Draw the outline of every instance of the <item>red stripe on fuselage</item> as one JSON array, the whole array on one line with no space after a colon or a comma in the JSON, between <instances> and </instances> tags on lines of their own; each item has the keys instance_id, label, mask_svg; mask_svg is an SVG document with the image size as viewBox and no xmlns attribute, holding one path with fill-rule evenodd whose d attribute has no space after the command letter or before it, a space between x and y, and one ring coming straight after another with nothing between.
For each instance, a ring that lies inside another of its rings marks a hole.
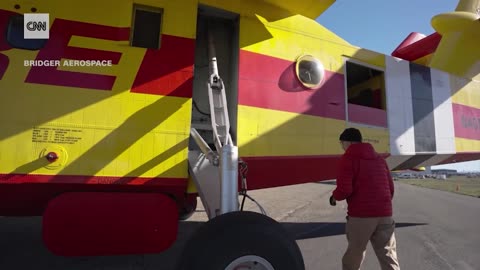
<instances>
[{"instance_id":1,"label":"red stripe on fuselage","mask_svg":"<svg viewBox=\"0 0 480 270\"><path fill-rule=\"evenodd\" d=\"M187 179L167 178L115 177L38 175L5 175L0 175L0 215L40 215L49 200L61 193L68 192L96 191L107 192L159 192L172 195L180 201L184 198L187 187ZM323 156L282 156L260 157L241 157L248 165L247 181L249 190L274 187L284 186L335 179L340 155ZM385 158L389 154L380 154Z\"/></svg>"},{"instance_id":2,"label":"red stripe on fuselage","mask_svg":"<svg viewBox=\"0 0 480 270\"><path fill-rule=\"evenodd\" d=\"M337 175L338 165L341 155L323 155L319 156L282 156L260 157L242 157L241 159L246 162L248 166L247 181L249 190L283 186L336 179ZM379 153L384 159L390 155L387 153Z\"/></svg>"},{"instance_id":3,"label":"red stripe on fuselage","mask_svg":"<svg viewBox=\"0 0 480 270\"><path fill-rule=\"evenodd\" d=\"M255 189L289 185L330 179L335 178L337 162L340 156L266 156L262 157L242 157L242 159L248 163L248 185L249 189ZM4 187L19 184L38 184L47 186L54 184L61 184L76 186L80 187L85 185L99 188L125 186L141 186L183 188L186 189L188 179L171 178L120 177L88 176L50 175L0 174L0 184Z\"/></svg>"},{"instance_id":4,"label":"red stripe on fuselage","mask_svg":"<svg viewBox=\"0 0 480 270\"><path fill-rule=\"evenodd\" d=\"M280 59L273 57L242 50L240 51L239 84L239 104L256 107L305 114L343 120L345 119L345 99L344 76L341 74L329 71L325 71L325 78L323 84L317 89L311 90L302 86L296 77L295 68L295 62Z\"/></svg>"},{"instance_id":5,"label":"red stripe on fuselage","mask_svg":"<svg viewBox=\"0 0 480 270\"><path fill-rule=\"evenodd\" d=\"M312 182L334 179L336 178L337 166L340 156L287 156L283 157L274 156L270 157L241 157L248 165L248 172L247 177L248 185L248 189L257 189L284 186Z\"/></svg>"},{"instance_id":6,"label":"red stripe on fuselage","mask_svg":"<svg viewBox=\"0 0 480 270\"><path fill-rule=\"evenodd\" d=\"M24 174L0 174L0 184L4 183L11 184L36 183L55 183L78 184L116 184L139 185L152 185L175 186L186 186L186 179L182 178L165 178L127 177L101 176L75 175L46 175Z\"/></svg>"},{"instance_id":7,"label":"red stripe on fuselage","mask_svg":"<svg viewBox=\"0 0 480 270\"><path fill-rule=\"evenodd\" d=\"M187 186L187 179L169 178L118 177L77 176L61 175L42 175L0 174L0 215L13 216L24 216L41 215L49 200L65 192L155 192L169 194L175 197L179 204L183 203Z\"/></svg>"}]
</instances>

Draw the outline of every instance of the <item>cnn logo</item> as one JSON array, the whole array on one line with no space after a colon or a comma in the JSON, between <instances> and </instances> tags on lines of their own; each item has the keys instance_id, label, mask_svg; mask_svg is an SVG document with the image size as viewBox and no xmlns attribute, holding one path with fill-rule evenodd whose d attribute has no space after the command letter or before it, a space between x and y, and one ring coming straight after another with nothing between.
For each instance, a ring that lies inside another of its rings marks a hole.
<instances>
[{"instance_id":1,"label":"cnn logo","mask_svg":"<svg viewBox=\"0 0 480 270\"><path fill-rule=\"evenodd\" d=\"M49 14L45 13L25 13L24 16L24 39L49 39Z\"/></svg>"}]
</instances>

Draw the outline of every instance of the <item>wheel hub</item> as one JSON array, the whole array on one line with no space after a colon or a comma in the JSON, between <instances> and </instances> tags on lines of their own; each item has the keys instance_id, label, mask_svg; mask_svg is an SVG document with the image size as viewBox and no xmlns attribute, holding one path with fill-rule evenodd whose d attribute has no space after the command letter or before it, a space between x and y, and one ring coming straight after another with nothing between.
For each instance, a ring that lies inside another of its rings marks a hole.
<instances>
[{"instance_id":1,"label":"wheel hub","mask_svg":"<svg viewBox=\"0 0 480 270\"><path fill-rule=\"evenodd\" d=\"M225 269L226 270L274 270L273 266L266 260L263 258L258 256L252 255L246 255L248 256L243 256L236 259L229 264Z\"/></svg>"}]
</instances>

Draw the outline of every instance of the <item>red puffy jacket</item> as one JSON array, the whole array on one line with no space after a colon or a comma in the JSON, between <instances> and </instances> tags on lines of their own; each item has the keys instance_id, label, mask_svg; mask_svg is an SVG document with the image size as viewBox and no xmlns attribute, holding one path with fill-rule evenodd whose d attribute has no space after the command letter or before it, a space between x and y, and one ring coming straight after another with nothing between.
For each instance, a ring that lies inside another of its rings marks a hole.
<instances>
[{"instance_id":1,"label":"red puffy jacket","mask_svg":"<svg viewBox=\"0 0 480 270\"><path fill-rule=\"evenodd\" d=\"M341 158L337 178L337 187L333 192L333 197L339 201L346 199L348 204L348 215L354 217L381 217L392 216L392 200L394 193L394 188L393 181L388 166L383 158L376 153L372 146L368 143L357 143L349 146L345 153Z\"/></svg>"}]
</instances>

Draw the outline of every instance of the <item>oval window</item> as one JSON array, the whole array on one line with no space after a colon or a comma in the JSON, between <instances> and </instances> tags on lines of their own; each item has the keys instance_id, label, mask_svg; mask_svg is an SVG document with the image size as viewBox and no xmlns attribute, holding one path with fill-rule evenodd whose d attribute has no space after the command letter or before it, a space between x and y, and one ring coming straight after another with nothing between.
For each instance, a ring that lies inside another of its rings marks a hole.
<instances>
[{"instance_id":1,"label":"oval window","mask_svg":"<svg viewBox=\"0 0 480 270\"><path fill-rule=\"evenodd\" d=\"M320 86L323 80L325 73L324 67L321 62L317 59L310 55L304 55L299 57L296 63L296 73L297 77L302 84L306 87L311 89L316 88Z\"/></svg>"}]
</instances>

